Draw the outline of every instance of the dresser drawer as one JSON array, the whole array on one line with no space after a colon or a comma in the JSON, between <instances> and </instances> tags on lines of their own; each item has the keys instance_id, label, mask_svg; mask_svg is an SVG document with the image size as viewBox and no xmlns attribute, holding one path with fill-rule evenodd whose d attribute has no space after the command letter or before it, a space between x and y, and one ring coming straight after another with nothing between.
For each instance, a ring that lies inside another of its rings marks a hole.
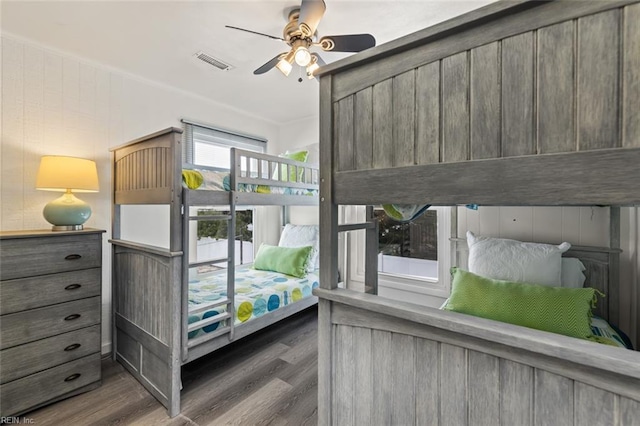
<instances>
[{"instance_id":1,"label":"dresser drawer","mask_svg":"<svg viewBox=\"0 0 640 426\"><path fill-rule=\"evenodd\" d=\"M11 314L3 315L0 319L2 326L0 330L0 349L4 349L48 337L100 323L101 307L101 297L89 298Z\"/></svg>"},{"instance_id":2,"label":"dresser drawer","mask_svg":"<svg viewBox=\"0 0 640 426\"><path fill-rule=\"evenodd\" d=\"M0 386L0 406L2 411L0 415L4 417L23 412L32 407L48 401L100 380L101 376L100 353L92 355L16 380Z\"/></svg>"},{"instance_id":3,"label":"dresser drawer","mask_svg":"<svg viewBox=\"0 0 640 426\"><path fill-rule=\"evenodd\" d=\"M0 263L2 267L0 271L0 280L5 280L77 270L101 267L101 234L96 234L85 235L31 238L4 239L0 246Z\"/></svg>"},{"instance_id":4,"label":"dresser drawer","mask_svg":"<svg viewBox=\"0 0 640 426\"><path fill-rule=\"evenodd\" d=\"M99 353L101 349L101 334L100 325L93 326L55 336L0 351L0 385L67 362L95 353Z\"/></svg>"},{"instance_id":5,"label":"dresser drawer","mask_svg":"<svg viewBox=\"0 0 640 426\"><path fill-rule=\"evenodd\" d=\"M40 307L99 295L101 290L101 268L83 270L4 281L0 282L0 315L17 312Z\"/></svg>"}]
</instances>

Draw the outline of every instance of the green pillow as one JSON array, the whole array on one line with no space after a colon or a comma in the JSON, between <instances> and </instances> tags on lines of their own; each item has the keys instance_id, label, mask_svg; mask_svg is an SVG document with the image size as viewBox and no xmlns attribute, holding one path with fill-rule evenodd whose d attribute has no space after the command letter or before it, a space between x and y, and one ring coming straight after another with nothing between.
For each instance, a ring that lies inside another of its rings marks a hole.
<instances>
[{"instance_id":1,"label":"green pillow","mask_svg":"<svg viewBox=\"0 0 640 426\"><path fill-rule=\"evenodd\" d=\"M593 335L590 326L591 309L597 297L594 288L564 288L489 279L458 268L454 266L451 270L453 278L451 295L443 309L495 320L584 339Z\"/></svg>"},{"instance_id":2,"label":"green pillow","mask_svg":"<svg viewBox=\"0 0 640 426\"><path fill-rule=\"evenodd\" d=\"M182 179L183 181L189 189L196 189L202 185L203 181L203 175L199 171L195 170L190 170L182 170Z\"/></svg>"},{"instance_id":3,"label":"green pillow","mask_svg":"<svg viewBox=\"0 0 640 426\"><path fill-rule=\"evenodd\" d=\"M289 182L300 182L302 179L304 171L298 167L298 176L296 180L295 167L290 167L287 165L281 165L281 175L284 177L287 173L287 169L289 170L288 179ZM291 152L287 151L284 153L279 155L279 157L290 159L296 161L302 162L306 162L308 157L308 150L303 150L301 151ZM278 179L277 169L274 174L273 179Z\"/></svg>"},{"instance_id":4,"label":"green pillow","mask_svg":"<svg viewBox=\"0 0 640 426\"><path fill-rule=\"evenodd\" d=\"M254 260L253 266L255 269L273 271L301 278L306 275L308 262L313 248L312 246L294 247L296 248L273 246L265 244L261 244Z\"/></svg>"}]
</instances>

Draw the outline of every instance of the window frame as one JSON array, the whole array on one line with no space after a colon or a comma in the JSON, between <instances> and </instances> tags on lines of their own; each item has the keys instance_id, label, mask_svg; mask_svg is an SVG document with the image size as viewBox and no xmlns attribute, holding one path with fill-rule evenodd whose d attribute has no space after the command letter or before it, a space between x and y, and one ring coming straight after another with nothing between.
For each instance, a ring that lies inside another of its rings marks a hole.
<instances>
[{"instance_id":1,"label":"window frame","mask_svg":"<svg viewBox=\"0 0 640 426\"><path fill-rule=\"evenodd\" d=\"M438 211L437 223L438 231L438 279L421 278L378 272L378 286L408 292L417 293L422 295L443 298L450 297L450 269L453 257L453 252L455 248L450 239L457 231L452 228L455 226L457 209L453 207L434 207L429 208ZM365 236L363 231L350 231L345 238L346 268L346 275L345 279L348 288L362 286L364 279ZM364 221L366 214L364 206L344 206L344 213L345 223L359 223Z\"/></svg>"}]
</instances>

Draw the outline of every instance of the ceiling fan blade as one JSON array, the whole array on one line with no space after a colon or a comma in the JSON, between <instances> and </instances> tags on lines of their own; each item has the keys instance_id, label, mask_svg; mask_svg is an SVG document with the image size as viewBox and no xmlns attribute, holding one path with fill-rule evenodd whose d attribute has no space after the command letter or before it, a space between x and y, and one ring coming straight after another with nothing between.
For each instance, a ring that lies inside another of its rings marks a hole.
<instances>
[{"instance_id":1,"label":"ceiling fan blade","mask_svg":"<svg viewBox=\"0 0 640 426\"><path fill-rule=\"evenodd\" d=\"M315 33L319 23L323 16L326 9L326 6L324 0L302 0L298 20L299 27L305 36L310 37Z\"/></svg>"},{"instance_id":2,"label":"ceiling fan blade","mask_svg":"<svg viewBox=\"0 0 640 426\"><path fill-rule=\"evenodd\" d=\"M358 52L375 46L375 38L370 34L352 34L348 35L326 36L321 38L318 43L322 49L326 51L345 52Z\"/></svg>"},{"instance_id":3,"label":"ceiling fan blade","mask_svg":"<svg viewBox=\"0 0 640 426\"><path fill-rule=\"evenodd\" d=\"M225 25L226 28L228 28L242 31L250 33L267 37L272 39L284 41L283 37L278 37L258 32L233 26Z\"/></svg>"},{"instance_id":4,"label":"ceiling fan blade","mask_svg":"<svg viewBox=\"0 0 640 426\"><path fill-rule=\"evenodd\" d=\"M276 56L254 71L253 74L256 75L262 74L267 72L276 66L281 58L285 53L281 53Z\"/></svg>"}]
</instances>

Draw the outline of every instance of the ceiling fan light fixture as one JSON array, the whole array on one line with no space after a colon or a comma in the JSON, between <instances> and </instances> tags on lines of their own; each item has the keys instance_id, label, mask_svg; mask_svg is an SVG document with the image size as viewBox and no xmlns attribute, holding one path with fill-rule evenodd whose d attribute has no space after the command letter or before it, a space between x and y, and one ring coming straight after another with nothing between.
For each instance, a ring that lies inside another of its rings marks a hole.
<instances>
[{"instance_id":1,"label":"ceiling fan light fixture","mask_svg":"<svg viewBox=\"0 0 640 426\"><path fill-rule=\"evenodd\" d=\"M292 64L294 57L294 51L292 50L289 52L280 59L276 65L276 68L282 72L285 76L289 75L292 69Z\"/></svg>"},{"instance_id":2,"label":"ceiling fan light fixture","mask_svg":"<svg viewBox=\"0 0 640 426\"><path fill-rule=\"evenodd\" d=\"M295 54L295 62L299 65L304 67L305 66L309 65L311 62L311 55L307 48L302 46L301 46L296 49Z\"/></svg>"},{"instance_id":3,"label":"ceiling fan light fixture","mask_svg":"<svg viewBox=\"0 0 640 426\"><path fill-rule=\"evenodd\" d=\"M306 71L308 79L314 79L315 77L315 73L319 68L318 61L317 63L317 58L314 56L312 56L312 60L306 68Z\"/></svg>"},{"instance_id":4,"label":"ceiling fan light fixture","mask_svg":"<svg viewBox=\"0 0 640 426\"><path fill-rule=\"evenodd\" d=\"M276 68L282 72L285 76L289 75L292 69L292 65L283 59L281 59L276 66Z\"/></svg>"}]
</instances>

